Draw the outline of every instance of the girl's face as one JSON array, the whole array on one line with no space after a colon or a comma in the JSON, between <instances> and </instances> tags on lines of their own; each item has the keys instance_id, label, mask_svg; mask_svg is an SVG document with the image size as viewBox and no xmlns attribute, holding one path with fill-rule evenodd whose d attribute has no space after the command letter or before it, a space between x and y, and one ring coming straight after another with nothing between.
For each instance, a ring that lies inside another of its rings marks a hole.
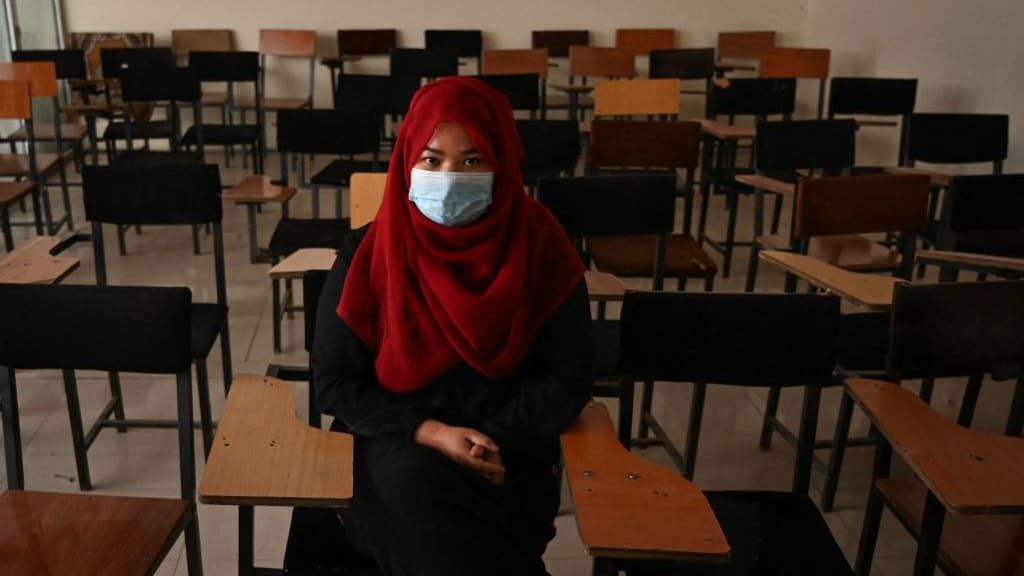
<instances>
[{"instance_id":1,"label":"girl's face","mask_svg":"<svg viewBox=\"0 0 1024 576\"><path fill-rule=\"evenodd\" d=\"M431 139L421 152L414 168L428 171L449 172L491 172L493 168L478 150L468 134L459 124L443 122L438 124Z\"/></svg>"}]
</instances>

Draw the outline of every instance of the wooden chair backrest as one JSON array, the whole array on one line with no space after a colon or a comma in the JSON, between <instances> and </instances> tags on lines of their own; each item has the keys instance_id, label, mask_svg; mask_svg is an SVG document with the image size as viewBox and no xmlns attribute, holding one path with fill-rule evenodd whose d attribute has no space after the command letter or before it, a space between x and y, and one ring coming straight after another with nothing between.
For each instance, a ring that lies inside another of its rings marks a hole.
<instances>
[{"instance_id":1,"label":"wooden chair backrest","mask_svg":"<svg viewBox=\"0 0 1024 576\"><path fill-rule=\"evenodd\" d=\"M352 229L357 229L373 221L383 200L386 184L387 173L354 173L350 179L350 224Z\"/></svg>"},{"instance_id":2,"label":"wooden chair backrest","mask_svg":"<svg viewBox=\"0 0 1024 576\"><path fill-rule=\"evenodd\" d=\"M580 46L571 46L569 51L570 65L570 74L576 76L591 76L615 78L627 78L636 76L635 58L632 53L622 50L611 48Z\"/></svg>"},{"instance_id":3,"label":"wooden chair backrest","mask_svg":"<svg viewBox=\"0 0 1024 576\"><path fill-rule=\"evenodd\" d=\"M531 47L535 49L541 48L545 48L549 50L549 56L553 58L565 58L569 56L569 50L572 45L589 46L589 30L533 30L531 37Z\"/></svg>"},{"instance_id":4,"label":"wooden chair backrest","mask_svg":"<svg viewBox=\"0 0 1024 576\"><path fill-rule=\"evenodd\" d=\"M825 80L829 74L830 50L826 49L796 48L780 48L776 47L765 50L760 57L759 76L765 78L805 78Z\"/></svg>"},{"instance_id":5,"label":"wooden chair backrest","mask_svg":"<svg viewBox=\"0 0 1024 576\"><path fill-rule=\"evenodd\" d=\"M604 80L596 82L594 94L595 100L594 112L596 116L635 115L678 115L680 111L680 80L676 78L654 79Z\"/></svg>"},{"instance_id":6,"label":"wooden chair backrest","mask_svg":"<svg viewBox=\"0 0 1024 576\"><path fill-rule=\"evenodd\" d=\"M548 49L540 49L485 49L482 53L482 73L487 75L506 74L536 74L541 78L548 78Z\"/></svg>"},{"instance_id":7,"label":"wooden chair backrest","mask_svg":"<svg viewBox=\"0 0 1024 576\"><path fill-rule=\"evenodd\" d=\"M191 51L209 51L222 52L234 50L233 30L228 29L181 29L172 31L172 51L177 58L186 58Z\"/></svg>"},{"instance_id":8,"label":"wooden chair backrest","mask_svg":"<svg viewBox=\"0 0 1024 576\"><path fill-rule=\"evenodd\" d=\"M0 62L0 80L25 81L30 84L30 96L35 97L57 97L58 93L56 70L55 62L38 61L40 62Z\"/></svg>"},{"instance_id":9,"label":"wooden chair backrest","mask_svg":"<svg viewBox=\"0 0 1024 576\"><path fill-rule=\"evenodd\" d=\"M32 112L30 92L30 86L28 81L14 80L0 80L0 118L5 119L17 119L22 120L32 118Z\"/></svg>"},{"instance_id":10,"label":"wooden chair backrest","mask_svg":"<svg viewBox=\"0 0 1024 576\"><path fill-rule=\"evenodd\" d=\"M353 29L345 30L337 30L337 42L339 55L387 55L390 49L397 46L397 29Z\"/></svg>"},{"instance_id":11,"label":"wooden chair backrest","mask_svg":"<svg viewBox=\"0 0 1024 576\"><path fill-rule=\"evenodd\" d=\"M796 212L793 230L795 235L803 237L848 234L862 234L882 232L900 232L915 233L924 229L927 223L930 188L929 178L924 175L870 175L866 176L819 178L803 180L797 185Z\"/></svg>"},{"instance_id":12,"label":"wooden chair backrest","mask_svg":"<svg viewBox=\"0 0 1024 576\"><path fill-rule=\"evenodd\" d=\"M675 29L671 28L618 28L616 32L615 48L630 52L636 55L647 55L653 50L671 49L675 47Z\"/></svg>"},{"instance_id":13,"label":"wooden chair backrest","mask_svg":"<svg viewBox=\"0 0 1024 576\"><path fill-rule=\"evenodd\" d=\"M725 558L731 549L707 500L698 487L676 473L630 453L619 442L607 409L603 404L594 402L584 408L574 424L561 437L566 475L576 510L576 519L582 541L591 555L621 557L711 561Z\"/></svg>"},{"instance_id":14,"label":"wooden chair backrest","mask_svg":"<svg viewBox=\"0 0 1024 576\"><path fill-rule=\"evenodd\" d=\"M765 50L776 46L776 31L736 31L734 32L720 32L718 36L717 47L719 59L758 59Z\"/></svg>"},{"instance_id":15,"label":"wooden chair backrest","mask_svg":"<svg viewBox=\"0 0 1024 576\"><path fill-rule=\"evenodd\" d=\"M260 29L260 46L259 50L261 54L285 57L302 57L311 58L315 56L316 50L316 30L276 29Z\"/></svg>"},{"instance_id":16,"label":"wooden chair backrest","mask_svg":"<svg viewBox=\"0 0 1024 576\"><path fill-rule=\"evenodd\" d=\"M590 165L596 168L629 168L662 169L697 168L701 137L700 123L693 122L630 121L597 119L591 124L589 157Z\"/></svg>"}]
</instances>

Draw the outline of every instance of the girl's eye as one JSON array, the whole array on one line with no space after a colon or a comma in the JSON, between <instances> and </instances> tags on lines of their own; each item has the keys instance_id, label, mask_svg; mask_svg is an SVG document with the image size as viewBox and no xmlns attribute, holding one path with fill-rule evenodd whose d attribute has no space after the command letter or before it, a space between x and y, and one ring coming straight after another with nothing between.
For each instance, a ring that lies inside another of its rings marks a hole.
<instances>
[{"instance_id":1,"label":"girl's eye","mask_svg":"<svg viewBox=\"0 0 1024 576\"><path fill-rule=\"evenodd\" d=\"M440 164L439 160L435 157L429 156L421 159L424 164L431 167L436 166Z\"/></svg>"},{"instance_id":2,"label":"girl's eye","mask_svg":"<svg viewBox=\"0 0 1024 576\"><path fill-rule=\"evenodd\" d=\"M480 165L482 161L480 158L474 158L468 158L464 160L464 164L467 166L476 166Z\"/></svg>"}]
</instances>

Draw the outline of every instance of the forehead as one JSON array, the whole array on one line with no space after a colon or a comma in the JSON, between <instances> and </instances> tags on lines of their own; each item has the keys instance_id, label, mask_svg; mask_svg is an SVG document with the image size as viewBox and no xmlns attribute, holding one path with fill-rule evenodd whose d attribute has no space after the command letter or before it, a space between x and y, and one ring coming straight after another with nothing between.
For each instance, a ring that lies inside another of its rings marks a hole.
<instances>
[{"instance_id":1,"label":"forehead","mask_svg":"<svg viewBox=\"0 0 1024 576\"><path fill-rule=\"evenodd\" d=\"M476 150L476 147L469 133L460 124L449 122L442 122L437 125L429 141L426 143L425 148L449 152L461 152L470 149Z\"/></svg>"}]
</instances>

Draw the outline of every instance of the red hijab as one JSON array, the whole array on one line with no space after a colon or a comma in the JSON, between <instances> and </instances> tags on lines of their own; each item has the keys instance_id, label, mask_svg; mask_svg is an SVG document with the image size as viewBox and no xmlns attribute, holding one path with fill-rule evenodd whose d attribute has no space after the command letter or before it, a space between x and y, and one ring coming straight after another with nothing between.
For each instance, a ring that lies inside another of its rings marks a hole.
<instances>
[{"instance_id":1,"label":"red hijab","mask_svg":"<svg viewBox=\"0 0 1024 576\"><path fill-rule=\"evenodd\" d=\"M376 218L354 255L336 312L374 354L377 379L385 389L399 393L422 389L462 360L487 377L497 379L511 374L522 360L539 329L582 279L584 267L562 228L547 209L524 193L520 168L521 146L508 99L479 80L462 77L447 77L422 87L413 98L394 147L383 201ZM462 127L495 171L492 205L479 219L463 227L442 226L424 217L408 198L410 172L434 133L437 123L454 122Z\"/></svg>"}]
</instances>

